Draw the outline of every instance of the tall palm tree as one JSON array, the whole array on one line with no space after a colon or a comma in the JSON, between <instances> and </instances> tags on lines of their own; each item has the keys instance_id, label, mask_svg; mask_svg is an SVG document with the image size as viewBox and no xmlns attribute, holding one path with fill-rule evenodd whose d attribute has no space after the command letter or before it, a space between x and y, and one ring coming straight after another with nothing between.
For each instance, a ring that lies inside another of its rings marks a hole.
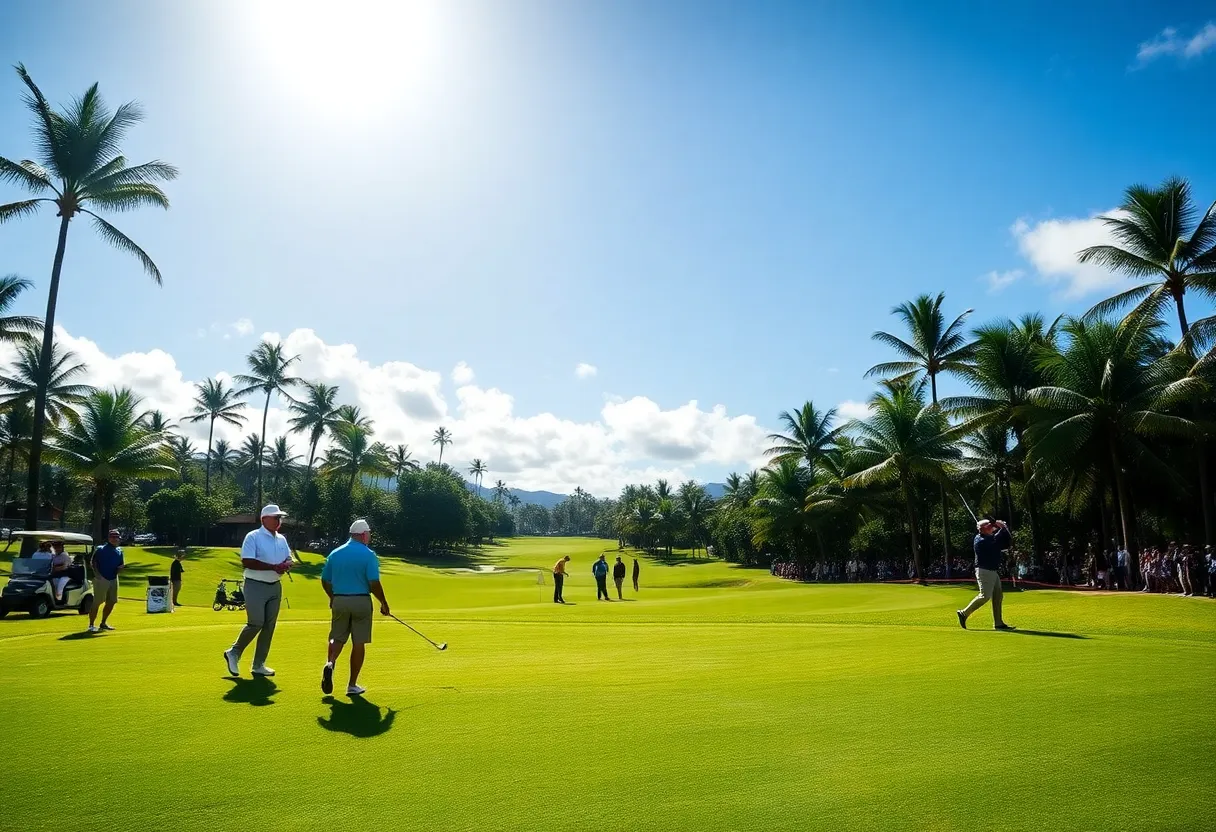
<instances>
[{"instance_id":1,"label":"tall palm tree","mask_svg":"<svg viewBox=\"0 0 1216 832\"><path fill-rule=\"evenodd\" d=\"M187 483L187 472L190 466L197 461L197 450L189 438L178 435L166 435L163 430L157 431L141 420L142 425L165 438L165 445L172 464L177 473L181 484Z\"/></svg>"},{"instance_id":2,"label":"tall palm tree","mask_svg":"<svg viewBox=\"0 0 1216 832\"><path fill-rule=\"evenodd\" d=\"M294 414L289 423L293 432L307 433L309 443L309 452L307 464L307 476L311 478L316 456L317 446L326 433L335 423L339 415L335 402L340 388L319 383L305 382L305 395L290 402L289 409Z\"/></svg>"},{"instance_id":3,"label":"tall palm tree","mask_svg":"<svg viewBox=\"0 0 1216 832\"><path fill-rule=\"evenodd\" d=\"M238 463L239 453L229 445L227 441L221 438L215 441L209 456L209 461L217 479L222 482L225 477L233 473Z\"/></svg>"},{"instance_id":4,"label":"tall palm tree","mask_svg":"<svg viewBox=\"0 0 1216 832\"><path fill-rule=\"evenodd\" d=\"M373 420L364 416L360 408L356 405L345 404L338 407L335 412L335 417L336 421L343 422L371 430L374 425Z\"/></svg>"},{"instance_id":5,"label":"tall palm tree","mask_svg":"<svg viewBox=\"0 0 1216 832\"><path fill-rule=\"evenodd\" d=\"M680 504L680 512L684 520L687 531L693 542L694 557L701 546L707 529L708 518L712 507L712 503L704 487L690 479L682 485L678 492Z\"/></svg>"},{"instance_id":6,"label":"tall palm tree","mask_svg":"<svg viewBox=\"0 0 1216 832\"><path fill-rule=\"evenodd\" d=\"M0 447L4 448L5 464L3 491L0 495L0 517L7 507L16 461L28 459L30 438L33 430L33 419L32 406L27 403L11 406L0 415Z\"/></svg>"},{"instance_id":7,"label":"tall palm tree","mask_svg":"<svg viewBox=\"0 0 1216 832\"><path fill-rule=\"evenodd\" d=\"M0 343L23 345L37 343L33 335L41 332L42 321L36 317L26 316L17 316L6 314L24 291L32 287L32 283L15 275L0 276ZM0 173L0 179L4 175Z\"/></svg>"},{"instance_id":8,"label":"tall palm tree","mask_svg":"<svg viewBox=\"0 0 1216 832\"><path fill-rule=\"evenodd\" d=\"M805 501L812 482L812 472L800 464L797 458L787 455L761 471L759 489L752 501L755 511L753 542L758 547L774 546L786 549L799 560L804 560L809 555L805 544L810 538L811 515L805 511Z\"/></svg>"},{"instance_id":9,"label":"tall palm tree","mask_svg":"<svg viewBox=\"0 0 1216 832\"><path fill-rule=\"evenodd\" d=\"M874 332L872 338L895 350L903 360L881 363L867 370L866 377L877 376L888 379L910 379L922 374L929 381L932 405L938 405L937 376L944 372L963 372L968 365L973 349L964 332L964 322L973 310L968 309L947 325L942 308L945 298L944 292L935 296L923 295L893 308L891 313L903 321L909 332L910 342L883 331ZM942 532L947 578L950 574L951 560L948 494L944 484L941 489Z\"/></svg>"},{"instance_id":10,"label":"tall palm tree","mask_svg":"<svg viewBox=\"0 0 1216 832\"><path fill-rule=\"evenodd\" d=\"M1195 437L1201 429L1190 420L1170 412L1191 393L1196 380L1179 373L1177 355L1160 356L1156 334L1162 324L1151 309L1141 308L1117 324L1104 320L1066 320L1060 329L1066 342L1061 347L1040 352L1039 365L1046 383L1028 392L1026 439L1034 466L1087 488L1093 480L1110 479L1119 509L1122 542L1135 561L1138 549L1133 529L1135 515L1127 471L1133 465L1167 483L1177 483L1174 471L1161 460L1150 441L1162 437Z\"/></svg>"},{"instance_id":11,"label":"tall palm tree","mask_svg":"<svg viewBox=\"0 0 1216 832\"><path fill-rule=\"evenodd\" d=\"M88 214L97 233L109 244L138 258L144 270L159 285L162 279L158 267L141 247L94 211L121 211L150 206L167 209L170 202L155 182L171 181L178 175L175 167L156 161L130 167L119 151L128 129L142 119L142 111L135 102L127 102L111 112L104 103L95 83L65 109L53 109L21 63L14 67L27 90L23 101L32 114L34 141L39 159L16 162L0 156L0 178L32 193L49 195L0 205L0 222L36 213L45 204L54 204L59 222L58 238L51 274L40 355L40 366L51 366L56 308L69 224L78 214ZM27 498L27 517L38 516L41 460L46 411L47 387L39 385L34 400L34 432L31 443Z\"/></svg>"},{"instance_id":12,"label":"tall palm tree","mask_svg":"<svg viewBox=\"0 0 1216 832\"><path fill-rule=\"evenodd\" d=\"M1080 263L1091 263L1147 281L1099 303L1087 313L1086 318L1102 317L1138 301L1140 310L1156 316L1171 301L1174 305L1182 337L1190 332L1183 298L1189 289L1211 299L1216 298L1216 202L1201 214L1193 199L1189 182L1172 176L1156 188L1140 185L1129 186L1116 214L1099 217L1119 244L1091 246L1078 253Z\"/></svg>"},{"instance_id":13,"label":"tall palm tree","mask_svg":"<svg viewBox=\"0 0 1216 832\"><path fill-rule=\"evenodd\" d=\"M502 479L498 479L495 484L493 490L494 497L493 498L495 502L502 502L509 493L509 489L506 483Z\"/></svg>"},{"instance_id":14,"label":"tall palm tree","mask_svg":"<svg viewBox=\"0 0 1216 832\"><path fill-rule=\"evenodd\" d=\"M522 503L522 499L513 493L508 495L508 503L511 511L513 523L515 524L515 533L518 534L518 508Z\"/></svg>"},{"instance_id":15,"label":"tall palm tree","mask_svg":"<svg viewBox=\"0 0 1216 832\"><path fill-rule=\"evenodd\" d=\"M340 422L331 432L333 443L325 457L324 468L328 474L348 476L347 490L348 497L353 495L354 486L357 478L364 475L377 476L384 475L389 469L384 446L371 440L372 433L369 428L350 422Z\"/></svg>"},{"instance_id":16,"label":"tall palm tree","mask_svg":"<svg viewBox=\"0 0 1216 832\"><path fill-rule=\"evenodd\" d=\"M140 420L143 425L151 430L164 433L168 433L173 428L173 421L166 416L160 409L154 409L148 411L141 415Z\"/></svg>"},{"instance_id":17,"label":"tall palm tree","mask_svg":"<svg viewBox=\"0 0 1216 832\"><path fill-rule=\"evenodd\" d=\"M768 439L775 443L765 453L778 461L788 457L805 462L812 469L821 456L832 448L841 429L831 427L838 413L834 408L823 412L817 411L812 402L807 400L802 407L792 413L784 410L778 418L785 425L786 433L777 433L769 435Z\"/></svg>"},{"instance_id":18,"label":"tall palm tree","mask_svg":"<svg viewBox=\"0 0 1216 832\"><path fill-rule=\"evenodd\" d=\"M290 482L297 470L297 463L301 456L292 453L285 436L277 438L271 447L268 455L271 475L273 479L273 484L276 494L280 493L280 483Z\"/></svg>"},{"instance_id":19,"label":"tall palm tree","mask_svg":"<svg viewBox=\"0 0 1216 832\"><path fill-rule=\"evenodd\" d=\"M445 447L453 441L451 433L446 428L441 426L435 432L433 436L432 443L438 445L440 449L439 458L439 464L442 464L442 458Z\"/></svg>"},{"instance_id":20,"label":"tall palm tree","mask_svg":"<svg viewBox=\"0 0 1216 832\"><path fill-rule=\"evenodd\" d=\"M897 486L905 508L916 576L923 581L925 577L918 540L916 502L914 498L914 482L918 477L944 483L948 466L960 458L961 452L954 442L960 431L952 428L941 409L924 401L925 380L890 382L870 400L872 416L852 423L851 429L857 434L857 441L849 452L850 462L857 470L843 482L849 488L885 484Z\"/></svg>"},{"instance_id":21,"label":"tall palm tree","mask_svg":"<svg viewBox=\"0 0 1216 832\"><path fill-rule=\"evenodd\" d=\"M392 468L395 480L399 483L402 475L405 470L418 470L419 466L418 462L412 459L412 453L406 444L399 444L388 451L387 457L389 463Z\"/></svg>"},{"instance_id":22,"label":"tall palm tree","mask_svg":"<svg viewBox=\"0 0 1216 832\"><path fill-rule=\"evenodd\" d=\"M64 468L72 475L92 482L94 492L93 536L100 538L109 523L106 498L115 483L127 480L157 479L174 472L171 461L166 454L163 434L148 429L139 422L139 398L128 388L93 392L82 404L78 420L51 427L47 456L54 463Z\"/></svg>"},{"instance_id":23,"label":"tall palm tree","mask_svg":"<svg viewBox=\"0 0 1216 832\"><path fill-rule=\"evenodd\" d=\"M473 476L477 490L477 496L480 497L481 485L482 479L485 473L488 472L488 466L479 458L475 458L468 472Z\"/></svg>"},{"instance_id":24,"label":"tall palm tree","mask_svg":"<svg viewBox=\"0 0 1216 832\"><path fill-rule=\"evenodd\" d=\"M277 393L291 400L288 389L302 382L289 374L290 367L299 360L299 356L285 356L282 344L263 341L246 357L249 372L235 377L235 381L245 386L235 394L241 396L260 391L265 394L262 428L259 439L264 439L271 395ZM261 507L263 498L263 463L265 454L263 449L257 454L257 466L256 507Z\"/></svg>"},{"instance_id":25,"label":"tall palm tree","mask_svg":"<svg viewBox=\"0 0 1216 832\"><path fill-rule=\"evenodd\" d=\"M76 380L88 370L84 363L75 363L75 353L54 348L51 358L49 380L41 370L41 350L33 345L27 344L19 347L14 365L0 379L0 405L28 404L34 406L40 386L45 390L43 413L46 419L56 423L72 416L74 407L94 391L92 387Z\"/></svg>"},{"instance_id":26,"label":"tall palm tree","mask_svg":"<svg viewBox=\"0 0 1216 832\"><path fill-rule=\"evenodd\" d=\"M234 427L241 428L248 417L241 412L246 404L238 399L236 391L226 385L222 379L209 378L197 385L193 411L186 419L193 423L208 421L209 425L207 454L205 468L205 494L210 497L210 481L214 426L217 420Z\"/></svg>"}]
</instances>

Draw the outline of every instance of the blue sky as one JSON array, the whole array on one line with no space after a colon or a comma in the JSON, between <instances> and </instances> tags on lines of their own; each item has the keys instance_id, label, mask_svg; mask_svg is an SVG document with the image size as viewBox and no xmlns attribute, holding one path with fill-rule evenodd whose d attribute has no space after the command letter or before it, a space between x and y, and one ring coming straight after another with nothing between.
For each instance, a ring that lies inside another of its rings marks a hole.
<instances>
[{"instance_id":1,"label":"blue sky","mask_svg":"<svg viewBox=\"0 0 1216 832\"><path fill-rule=\"evenodd\" d=\"M924 291L945 291L951 311L974 307L976 323L1004 314L1080 312L1121 280L1071 266L1069 255L1098 233L1090 217L1115 206L1127 184L1188 176L1200 201L1216 199L1209 100L1216 69L1216 9L1209 4L1014 3L470 2L364 3L118 2L97 4L9 1L0 47L2 63L23 61L52 101L65 101L97 80L110 103L139 98L148 117L129 137L129 160L163 159L181 167L169 214L145 212L115 219L158 260L166 285L156 289L129 258L106 248L82 222L71 230L58 319L105 384L132 378L154 404L179 408L192 380L241 369L242 358L264 331L295 336L309 374L339 382L376 415L383 436L432 455L424 437L437 423L457 424L457 460L484 454L520 487L615 489L625 479L663 474L713 479L755 461L758 440L780 412L810 398L823 407L866 399L865 368L888 357L868 336L893 325L889 307ZM50 214L0 226L0 273L17 272L37 282L26 311L41 313L57 225ZM0 155L19 159L32 152L16 74L0 74ZM0 185L0 202L20 195Z\"/></svg>"}]
</instances>

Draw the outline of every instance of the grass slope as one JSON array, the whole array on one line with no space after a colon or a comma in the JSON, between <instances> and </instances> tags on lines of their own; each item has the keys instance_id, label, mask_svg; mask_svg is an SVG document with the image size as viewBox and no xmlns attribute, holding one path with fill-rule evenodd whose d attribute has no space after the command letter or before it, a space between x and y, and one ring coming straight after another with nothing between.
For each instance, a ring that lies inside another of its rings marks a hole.
<instances>
[{"instance_id":1,"label":"grass slope","mask_svg":"<svg viewBox=\"0 0 1216 832\"><path fill-rule=\"evenodd\" d=\"M1040 635L959 630L952 614L972 590L897 586L800 586L715 561L643 562L642 591L625 603L596 603L590 566L603 540L522 538L459 562L418 565L385 558L385 584L395 611L451 648L441 655L399 625L379 619L364 674L365 700L322 696L317 685L328 625L316 554L295 575L270 660L279 675L266 683L225 678L220 655L243 622L243 613L210 610L215 581L238 572L233 550L200 551L188 558L183 611L149 617L137 602L123 601L113 618L119 632L82 638L83 618L68 614L37 622L16 614L0 622L0 726L15 767L0 787L5 829L226 829L252 819L265 829L777 829L990 830L1197 829L1210 823L1216 693L1216 605L1198 599L1038 592L1007 595L1007 619ZM123 597L143 596L142 579L169 569L165 552L131 549ZM551 582L537 586L536 574L567 552L573 556L566 608L551 604ZM476 562L520 570L481 575L458 569ZM991 626L986 609L972 621Z\"/></svg>"}]
</instances>

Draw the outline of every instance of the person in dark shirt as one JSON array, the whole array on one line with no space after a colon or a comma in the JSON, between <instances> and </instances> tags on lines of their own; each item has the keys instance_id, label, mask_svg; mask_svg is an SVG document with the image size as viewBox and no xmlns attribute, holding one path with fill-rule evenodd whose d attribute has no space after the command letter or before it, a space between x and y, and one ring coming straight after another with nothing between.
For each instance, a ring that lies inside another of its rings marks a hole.
<instances>
[{"instance_id":1,"label":"person in dark shirt","mask_svg":"<svg viewBox=\"0 0 1216 832\"><path fill-rule=\"evenodd\" d=\"M184 552L176 552L174 560L171 565L171 572L170 579L172 591L172 602L173 606L180 606L179 597L184 569L182 564L182 560L184 556Z\"/></svg>"},{"instance_id":2,"label":"person in dark shirt","mask_svg":"<svg viewBox=\"0 0 1216 832\"><path fill-rule=\"evenodd\" d=\"M617 556L616 561L613 567L613 577L619 600L623 600L623 596L622 592L623 584L626 574L626 567L621 557Z\"/></svg>"},{"instance_id":3,"label":"person in dark shirt","mask_svg":"<svg viewBox=\"0 0 1216 832\"><path fill-rule=\"evenodd\" d=\"M965 609L955 610L960 626L966 630L968 617L991 600L995 630L1010 630L1015 629L1004 622L1002 615L1002 604L1003 596L999 572L1004 552L1011 544L1011 536L1004 521L994 520L986 515L977 524L977 533L973 541L973 549L975 557L975 573L980 592Z\"/></svg>"},{"instance_id":4,"label":"person in dark shirt","mask_svg":"<svg viewBox=\"0 0 1216 832\"><path fill-rule=\"evenodd\" d=\"M635 592L639 592L640 566L638 561L635 557L633 560L632 579L633 585Z\"/></svg>"}]
</instances>

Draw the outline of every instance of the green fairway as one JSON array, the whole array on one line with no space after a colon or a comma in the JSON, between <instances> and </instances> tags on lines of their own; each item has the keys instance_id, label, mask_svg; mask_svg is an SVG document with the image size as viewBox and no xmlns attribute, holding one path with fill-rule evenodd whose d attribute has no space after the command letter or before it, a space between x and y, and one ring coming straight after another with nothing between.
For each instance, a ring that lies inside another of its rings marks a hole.
<instances>
[{"instance_id":1,"label":"green fairway","mask_svg":"<svg viewBox=\"0 0 1216 832\"><path fill-rule=\"evenodd\" d=\"M440 654L399 624L378 617L363 676L366 698L324 697L318 688L328 623L317 554L296 572L269 660L278 677L262 682L228 679L220 656L244 621L244 613L210 609L216 579L239 575L234 550L198 550L186 560L185 608L170 615L146 615L142 603L124 599L112 618L118 632L82 637L86 619L72 613L37 622L17 613L0 622L0 721L12 771L0 787L3 829L217 830L253 824L268 829L994 830L1197 829L1210 826L1216 742L1216 604L1200 598L1039 592L1006 594L1006 618L1024 632L993 633L987 608L960 631L952 612L974 594L971 587L797 585L715 561L643 562L641 593L626 585L626 603L596 603L590 566L605 540L525 538L482 550L467 563L410 564L384 557L385 588L395 612L450 649ZM142 597L147 574L168 574L167 555L130 548L122 597ZM553 604L551 578L539 587L536 575L565 553L573 556L564 607ZM450 567L480 564L511 570L485 574ZM348 678L344 655L334 679L340 694Z\"/></svg>"}]
</instances>

